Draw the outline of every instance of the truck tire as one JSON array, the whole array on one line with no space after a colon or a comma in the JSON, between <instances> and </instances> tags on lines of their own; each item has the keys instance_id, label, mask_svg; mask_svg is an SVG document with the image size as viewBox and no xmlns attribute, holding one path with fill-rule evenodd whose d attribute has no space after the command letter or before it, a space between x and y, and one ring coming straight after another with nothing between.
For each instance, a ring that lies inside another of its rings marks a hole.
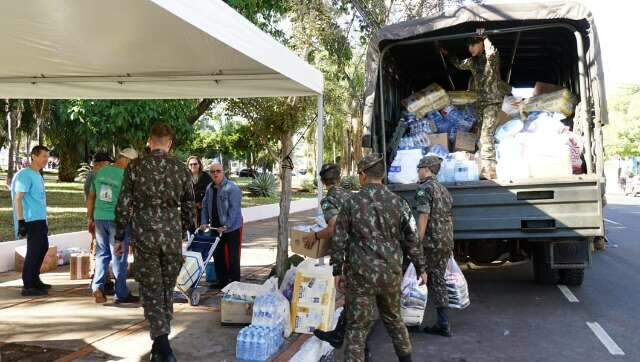
<instances>
[{"instance_id":1,"label":"truck tire","mask_svg":"<svg viewBox=\"0 0 640 362\"><path fill-rule=\"evenodd\" d=\"M564 269L560 271L560 280L562 284L569 286L578 286L582 285L584 278L584 269Z\"/></svg>"}]
</instances>

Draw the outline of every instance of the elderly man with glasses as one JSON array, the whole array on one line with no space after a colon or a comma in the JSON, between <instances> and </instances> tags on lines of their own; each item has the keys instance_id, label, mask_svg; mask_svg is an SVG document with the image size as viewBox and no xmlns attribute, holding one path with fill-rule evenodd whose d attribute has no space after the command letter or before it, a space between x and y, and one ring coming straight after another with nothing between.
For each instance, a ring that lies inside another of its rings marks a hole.
<instances>
[{"instance_id":1,"label":"elderly man with glasses","mask_svg":"<svg viewBox=\"0 0 640 362\"><path fill-rule=\"evenodd\" d=\"M225 177L223 165L219 163L212 163L209 169L213 182L207 187L203 201L203 205L201 213L201 229L213 229L221 236L221 240L214 254L215 266L218 283L213 287L221 289L229 283L240 280L240 258L242 218L241 207L242 192L236 184Z\"/></svg>"}]
</instances>

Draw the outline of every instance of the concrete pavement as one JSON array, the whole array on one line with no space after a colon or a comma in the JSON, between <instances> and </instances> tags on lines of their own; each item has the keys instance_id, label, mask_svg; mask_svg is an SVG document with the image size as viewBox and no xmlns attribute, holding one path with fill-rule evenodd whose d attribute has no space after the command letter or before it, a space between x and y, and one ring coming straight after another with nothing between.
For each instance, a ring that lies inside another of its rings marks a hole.
<instances>
[{"instance_id":1,"label":"concrete pavement","mask_svg":"<svg viewBox=\"0 0 640 362\"><path fill-rule=\"evenodd\" d=\"M44 281L54 286L49 296L41 298L24 298L20 296L21 281L18 272L0 273L0 358L3 362L31 360L35 361L74 360L86 361L135 360L146 359L151 346L146 322L139 306L121 306L111 303L96 305L88 289L88 280L72 281L68 279L68 266L42 275ZM239 328L220 326L220 293L214 290L206 293L202 298L200 306L194 307L184 304L176 304L171 339L173 347L180 360L199 361L235 361L235 342ZM262 221L245 224L242 254L242 276L245 280L259 283L266 279L275 260L277 220L270 219ZM290 222L295 223L309 220L314 214L314 210L290 215ZM130 288L137 295L137 283L130 279Z\"/></svg>"}]
</instances>

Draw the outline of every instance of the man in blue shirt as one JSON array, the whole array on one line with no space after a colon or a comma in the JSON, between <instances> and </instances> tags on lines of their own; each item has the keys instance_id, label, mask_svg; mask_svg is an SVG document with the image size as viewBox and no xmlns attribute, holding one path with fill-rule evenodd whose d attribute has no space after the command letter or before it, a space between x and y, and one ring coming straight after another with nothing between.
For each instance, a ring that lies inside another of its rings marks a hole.
<instances>
[{"instance_id":1,"label":"man in blue shirt","mask_svg":"<svg viewBox=\"0 0 640 362\"><path fill-rule=\"evenodd\" d=\"M48 238L46 199L44 180L40 172L47 164L49 156L49 151L46 147L39 145L33 148L31 152L31 167L24 168L15 175L12 181L11 189L14 214L14 227L16 227L16 237L22 238L26 236L27 240L27 252L25 258L22 275L23 283L22 296L36 296L47 295L51 286L42 282L40 278L40 269L49 247Z\"/></svg>"}]
</instances>

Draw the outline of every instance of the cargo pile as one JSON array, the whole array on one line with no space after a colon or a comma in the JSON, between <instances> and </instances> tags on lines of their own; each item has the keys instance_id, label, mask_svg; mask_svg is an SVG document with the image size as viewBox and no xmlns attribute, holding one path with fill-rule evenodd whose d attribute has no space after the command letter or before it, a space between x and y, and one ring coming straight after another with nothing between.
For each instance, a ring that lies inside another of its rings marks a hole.
<instances>
[{"instance_id":1,"label":"cargo pile","mask_svg":"<svg viewBox=\"0 0 640 362\"><path fill-rule=\"evenodd\" d=\"M506 99L503 105L503 111L508 114L508 121L498 127L495 135L497 158L497 175L499 180L518 180L531 178L562 177L583 173L583 163L582 159L583 145L580 136L572 131L567 120L574 113L577 102L577 98L567 90L556 86L543 83L537 83L533 97L523 100Z\"/></svg>"},{"instance_id":2,"label":"cargo pile","mask_svg":"<svg viewBox=\"0 0 640 362\"><path fill-rule=\"evenodd\" d=\"M475 107L473 103L477 100L476 92L460 91L447 92L437 84L433 84L402 101L406 110L400 122L407 130L395 146L396 152L388 172L388 178L391 183L408 184L418 182L416 167L421 158L428 153L436 154L442 157L447 167L443 167L439 176L442 181L452 182L457 181L472 181L478 179L478 169L475 161L479 131L476 126ZM465 155L455 155L461 152Z\"/></svg>"},{"instance_id":3,"label":"cargo pile","mask_svg":"<svg viewBox=\"0 0 640 362\"><path fill-rule=\"evenodd\" d=\"M533 96L527 99L510 96L505 97L498 120L499 125L495 135L497 163L497 177L501 180L513 180L543 177L560 177L583 173L583 145L579 135L573 132L569 125L577 106L578 99L568 90L556 85L539 82L535 86ZM479 179L479 161L478 142L481 125L477 124L475 106L478 96L474 91L446 91L437 84L433 84L401 101L405 109L399 124L401 136L392 140L393 155L388 174L389 183L408 184L418 182L416 167L423 155L432 154L439 156L444 160L438 177L441 182L453 182L474 181Z\"/></svg>"}]
</instances>

